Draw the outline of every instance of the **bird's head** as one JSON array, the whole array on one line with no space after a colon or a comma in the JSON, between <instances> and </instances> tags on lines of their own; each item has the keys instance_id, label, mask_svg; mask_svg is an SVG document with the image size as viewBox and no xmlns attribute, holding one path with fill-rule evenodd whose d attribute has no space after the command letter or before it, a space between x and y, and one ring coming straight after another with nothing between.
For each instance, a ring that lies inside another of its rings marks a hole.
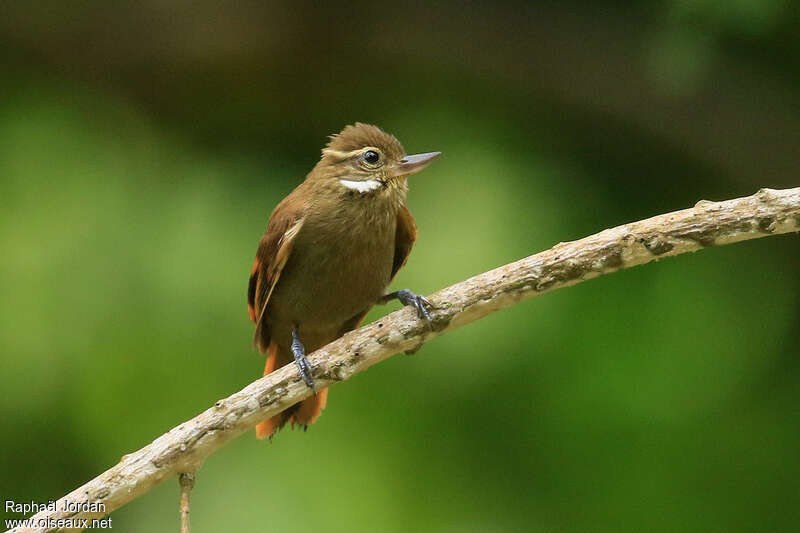
<instances>
[{"instance_id":1,"label":"bird's head","mask_svg":"<svg viewBox=\"0 0 800 533\"><path fill-rule=\"evenodd\" d=\"M387 192L398 189L405 192L407 177L425 168L441 152L432 152L414 155L406 155L403 146L394 136L383 131L378 127L362 123L346 126L340 133L332 135L329 143L322 151L322 157L312 173L330 183L334 183L344 191L353 191L358 194L365 194Z\"/></svg>"}]
</instances>

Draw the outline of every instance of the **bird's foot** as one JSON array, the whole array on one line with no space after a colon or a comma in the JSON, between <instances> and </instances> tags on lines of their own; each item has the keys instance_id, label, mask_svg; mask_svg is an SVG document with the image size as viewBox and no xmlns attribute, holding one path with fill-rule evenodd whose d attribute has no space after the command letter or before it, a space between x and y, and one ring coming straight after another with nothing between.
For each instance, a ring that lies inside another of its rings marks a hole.
<instances>
[{"instance_id":1,"label":"bird's foot","mask_svg":"<svg viewBox=\"0 0 800 533\"><path fill-rule=\"evenodd\" d=\"M382 300L384 303L397 298L403 305L415 307L418 317L428 322L432 320L429 310L434 308L430 301L422 295L418 295L407 289L403 289L391 293L384 296Z\"/></svg>"},{"instance_id":2,"label":"bird's foot","mask_svg":"<svg viewBox=\"0 0 800 533\"><path fill-rule=\"evenodd\" d=\"M299 339L298 334L298 328L294 327L292 334L293 340L291 346L291 350L293 354L296 365L303 380L310 389L316 394L316 391L313 379L311 373L311 368L306 357L305 348Z\"/></svg>"}]
</instances>

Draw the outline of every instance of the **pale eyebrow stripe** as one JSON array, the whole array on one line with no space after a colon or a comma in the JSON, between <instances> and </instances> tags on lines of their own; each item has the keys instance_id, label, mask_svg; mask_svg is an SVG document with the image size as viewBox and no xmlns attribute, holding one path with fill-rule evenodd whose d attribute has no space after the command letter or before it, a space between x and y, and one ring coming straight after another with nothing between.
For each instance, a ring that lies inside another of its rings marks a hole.
<instances>
[{"instance_id":1,"label":"pale eyebrow stripe","mask_svg":"<svg viewBox=\"0 0 800 533\"><path fill-rule=\"evenodd\" d=\"M343 159L348 158L361 152L362 150L360 149L347 152L328 148L322 150L323 154L337 158Z\"/></svg>"}]
</instances>

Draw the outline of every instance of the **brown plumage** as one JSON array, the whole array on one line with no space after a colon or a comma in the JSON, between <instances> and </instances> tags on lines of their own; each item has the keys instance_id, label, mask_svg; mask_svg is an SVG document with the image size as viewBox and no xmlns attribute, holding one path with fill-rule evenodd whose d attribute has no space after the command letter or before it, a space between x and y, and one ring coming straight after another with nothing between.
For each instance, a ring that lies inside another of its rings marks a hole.
<instances>
[{"instance_id":1,"label":"brown plumage","mask_svg":"<svg viewBox=\"0 0 800 533\"><path fill-rule=\"evenodd\" d=\"M257 250L248 288L249 317L256 323L254 343L267 357L264 375L296 359L291 349L293 331L296 327L298 336L308 354L355 328L375 303L382 299L391 281L406 262L417 236L415 221L405 204L408 176L425 167L438 153L407 156L398 140L375 126L358 123L331 137L320 160L304 181L275 208ZM256 432L259 438L270 436L286 424L306 426L317 418L326 404L327 390L322 391L259 425Z\"/></svg>"}]
</instances>

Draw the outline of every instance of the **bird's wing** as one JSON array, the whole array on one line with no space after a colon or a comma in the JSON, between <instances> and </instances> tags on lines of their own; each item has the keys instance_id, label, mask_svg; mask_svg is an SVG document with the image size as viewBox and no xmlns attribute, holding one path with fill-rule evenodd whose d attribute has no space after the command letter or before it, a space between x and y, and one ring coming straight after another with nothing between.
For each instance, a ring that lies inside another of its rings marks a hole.
<instances>
[{"instance_id":1,"label":"bird's wing","mask_svg":"<svg viewBox=\"0 0 800 533\"><path fill-rule=\"evenodd\" d=\"M278 205L270 218L266 231L259 244L256 256L251 273L248 290L248 309L251 320L256 323L256 330L254 342L263 354L267 351L270 339L269 327L265 322L265 311L282 271L290 256L294 241L302 228L304 221L305 206L295 207L285 201Z\"/></svg>"},{"instance_id":2,"label":"bird's wing","mask_svg":"<svg viewBox=\"0 0 800 533\"><path fill-rule=\"evenodd\" d=\"M406 263L418 235L417 227L414 219L407 207L404 205L398 210L395 240L395 250L392 271L390 279L394 279L397 273Z\"/></svg>"}]
</instances>

